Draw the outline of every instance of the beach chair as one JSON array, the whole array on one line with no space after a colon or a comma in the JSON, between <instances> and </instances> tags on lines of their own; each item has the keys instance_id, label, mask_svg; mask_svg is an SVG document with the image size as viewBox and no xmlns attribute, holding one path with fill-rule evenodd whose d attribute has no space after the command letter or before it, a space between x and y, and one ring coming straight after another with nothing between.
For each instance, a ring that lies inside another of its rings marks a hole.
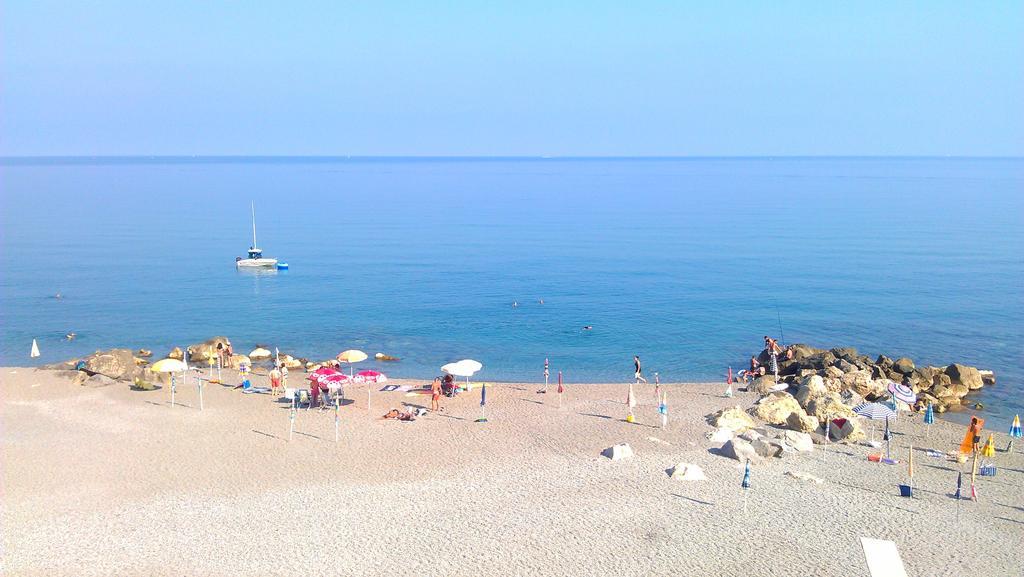
<instances>
[{"instance_id":1,"label":"beach chair","mask_svg":"<svg viewBox=\"0 0 1024 577\"><path fill-rule=\"evenodd\" d=\"M311 398L307 389L300 389L296 390L297 397L296 406L300 408L302 404L305 404L307 411L311 406Z\"/></svg>"}]
</instances>

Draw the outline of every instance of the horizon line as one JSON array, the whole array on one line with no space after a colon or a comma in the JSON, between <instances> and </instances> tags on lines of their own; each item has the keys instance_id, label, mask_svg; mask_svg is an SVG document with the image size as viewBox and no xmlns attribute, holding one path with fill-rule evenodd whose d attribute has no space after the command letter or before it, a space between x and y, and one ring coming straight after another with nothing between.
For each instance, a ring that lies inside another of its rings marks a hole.
<instances>
[{"instance_id":1,"label":"horizon line","mask_svg":"<svg viewBox=\"0 0 1024 577\"><path fill-rule=\"evenodd\" d=\"M891 159L1010 160L1024 159L1024 155L279 155L257 154L220 154L198 155L179 154L153 155L104 154L100 155L0 155L0 164L9 165L39 163L69 164L112 163L126 161L160 163L166 162L185 163L248 161L282 161L301 160L325 162L352 161L579 161L594 160L617 161L646 160L776 160L873 159L882 160Z\"/></svg>"}]
</instances>

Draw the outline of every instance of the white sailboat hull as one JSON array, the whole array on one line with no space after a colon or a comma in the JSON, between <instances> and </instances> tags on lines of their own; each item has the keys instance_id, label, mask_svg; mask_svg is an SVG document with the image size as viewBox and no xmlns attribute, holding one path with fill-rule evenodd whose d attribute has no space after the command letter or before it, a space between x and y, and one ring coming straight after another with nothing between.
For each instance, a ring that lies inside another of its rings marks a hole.
<instances>
[{"instance_id":1,"label":"white sailboat hull","mask_svg":"<svg viewBox=\"0 0 1024 577\"><path fill-rule=\"evenodd\" d=\"M261 258L257 259L243 259L236 261L236 266L239 268L257 268L276 267L278 263L278 259L268 258Z\"/></svg>"}]
</instances>

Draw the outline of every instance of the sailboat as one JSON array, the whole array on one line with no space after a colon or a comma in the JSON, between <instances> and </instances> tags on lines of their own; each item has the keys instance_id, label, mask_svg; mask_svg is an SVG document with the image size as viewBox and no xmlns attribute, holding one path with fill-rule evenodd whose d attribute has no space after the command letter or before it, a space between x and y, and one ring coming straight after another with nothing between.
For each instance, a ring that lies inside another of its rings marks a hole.
<instances>
[{"instance_id":1,"label":"sailboat","mask_svg":"<svg viewBox=\"0 0 1024 577\"><path fill-rule=\"evenodd\" d=\"M256 232L254 203L251 203L253 238L253 242L247 253L249 258L236 257L236 268L244 268L242 267L250 268L255 267L276 268L278 264L278 260L273 258L263 258L262 249L258 248L256 237Z\"/></svg>"}]
</instances>

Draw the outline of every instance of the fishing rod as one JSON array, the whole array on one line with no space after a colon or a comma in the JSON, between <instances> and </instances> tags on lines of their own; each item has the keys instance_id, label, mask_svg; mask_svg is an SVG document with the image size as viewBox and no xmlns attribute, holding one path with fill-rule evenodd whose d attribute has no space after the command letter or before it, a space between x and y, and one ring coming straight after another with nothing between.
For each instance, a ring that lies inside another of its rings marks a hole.
<instances>
[{"instance_id":1,"label":"fishing rod","mask_svg":"<svg viewBox=\"0 0 1024 577\"><path fill-rule=\"evenodd\" d=\"M776 301L775 306L777 313L778 322L780 335L780 340L784 348L785 346L785 342L784 335L782 327L781 318L781 314L778 306Z\"/></svg>"}]
</instances>

